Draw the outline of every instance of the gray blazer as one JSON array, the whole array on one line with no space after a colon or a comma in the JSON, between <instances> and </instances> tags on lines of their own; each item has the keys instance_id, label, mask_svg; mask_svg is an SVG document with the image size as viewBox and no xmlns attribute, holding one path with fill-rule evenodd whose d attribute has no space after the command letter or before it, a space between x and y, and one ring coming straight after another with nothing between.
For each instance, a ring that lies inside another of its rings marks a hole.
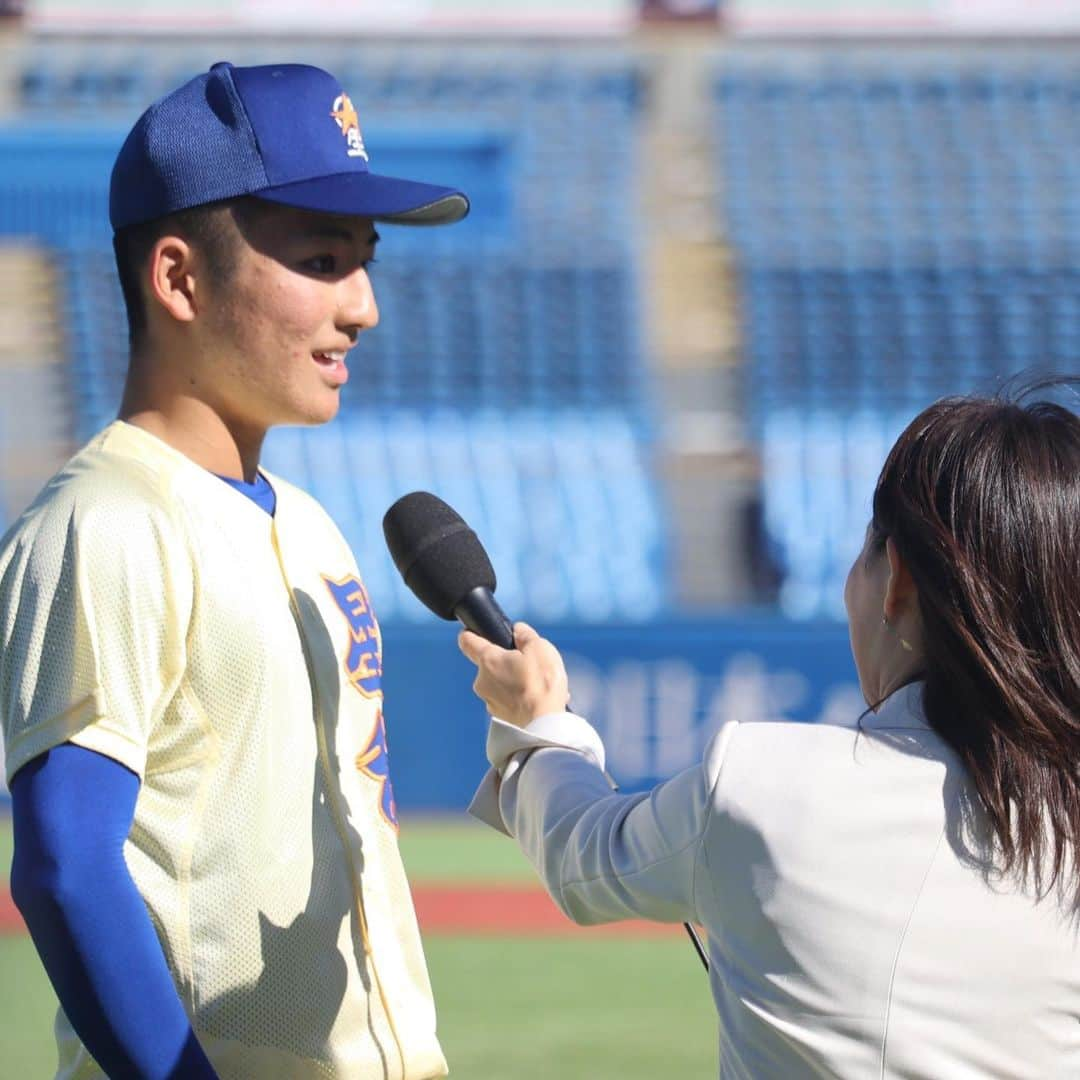
<instances>
[{"instance_id":1,"label":"gray blazer","mask_svg":"<svg viewBox=\"0 0 1080 1080\"><path fill-rule=\"evenodd\" d=\"M727 723L709 744L703 761L644 795L614 795L605 780L603 746L588 722L570 714L539 718L525 732L493 719L487 742L491 770L470 807L475 815L517 838L557 904L583 925L632 917L699 923L707 932L711 987L719 1018L720 1076L736 1078L1039 1078L1080 1078L1080 949L1075 909L1054 896L1038 903L1014 881L993 875L988 829L962 764L923 718L920 683L897 691L876 713L849 727L779 723Z\"/></svg>"}]
</instances>

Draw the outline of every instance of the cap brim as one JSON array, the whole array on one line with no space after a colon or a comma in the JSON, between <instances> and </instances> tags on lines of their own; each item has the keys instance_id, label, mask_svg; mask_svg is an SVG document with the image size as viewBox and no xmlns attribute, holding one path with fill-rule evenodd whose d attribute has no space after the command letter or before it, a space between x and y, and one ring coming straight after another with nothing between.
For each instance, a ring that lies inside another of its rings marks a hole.
<instances>
[{"instance_id":1,"label":"cap brim","mask_svg":"<svg viewBox=\"0 0 1080 1080\"><path fill-rule=\"evenodd\" d=\"M450 188L358 171L332 175L279 186L251 193L261 199L301 209L327 213L368 217L383 222L419 225L441 225L459 221L469 213L469 199L461 192Z\"/></svg>"}]
</instances>

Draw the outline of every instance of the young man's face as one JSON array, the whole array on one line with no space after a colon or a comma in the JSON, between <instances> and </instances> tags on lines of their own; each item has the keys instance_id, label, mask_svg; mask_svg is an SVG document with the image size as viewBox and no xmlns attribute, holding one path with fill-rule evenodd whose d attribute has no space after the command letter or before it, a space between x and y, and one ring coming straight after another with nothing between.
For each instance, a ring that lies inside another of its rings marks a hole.
<instances>
[{"instance_id":1,"label":"young man's face","mask_svg":"<svg viewBox=\"0 0 1080 1080\"><path fill-rule=\"evenodd\" d=\"M378 238L370 219L313 213L264 203L236 223L236 264L227 281L205 295L197 332L200 358L192 376L206 382L199 395L212 403L226 421L254 431L281 424L322 424L338 412L340 389L349 376L346 357L361 332L378 324L378 309L367 272Z\"/></svg>"}]
</instances>

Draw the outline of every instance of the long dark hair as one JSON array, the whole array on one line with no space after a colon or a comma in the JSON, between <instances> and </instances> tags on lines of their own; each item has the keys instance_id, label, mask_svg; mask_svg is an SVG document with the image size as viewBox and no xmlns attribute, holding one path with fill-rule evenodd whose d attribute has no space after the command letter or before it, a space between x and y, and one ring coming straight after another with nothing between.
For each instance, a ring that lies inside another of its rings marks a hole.
<instances>
[{"instance_id":1,"label":"long dark hair","mask_svg":"<svg viewBox=\"0 0 1080 1080\"><path fill-rule=\"evenodd\" d=\"M902 433L886 460L873 497L872 538L879 547L891 536L918 589L925 657L924 701L928 722L958 754L969 772L999 846L1000 869L1018 872L1044 896L1056 883L1080 900L1080 875L1075 853L1080 849L1080 416L1046 400L1025 405L1005 399L949 398L928 407Z\"/></svg>"}]
</instances>

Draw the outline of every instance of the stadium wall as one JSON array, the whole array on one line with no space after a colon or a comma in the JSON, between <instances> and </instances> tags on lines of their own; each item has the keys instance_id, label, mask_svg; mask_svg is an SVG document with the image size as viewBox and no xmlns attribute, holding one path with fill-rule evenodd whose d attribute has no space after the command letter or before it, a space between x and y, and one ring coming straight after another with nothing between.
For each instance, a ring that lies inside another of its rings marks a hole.
<instances>
[{"instance_id":1,"label":"stadium wall","mask_svg":"<svg viewBox=\"0 0 1080 1080\"><path fill-rule=\"evenodd\" d=\"M853 723L865 706L857 685L845 627L836 623L800 624L764 616L722 619L658 621L641 626L539 626L561 649L569 671L573 708L591 719L606 741L609 770L624 791L640 791L699 762L708 739L728 720ZM484 770L485 710L472 693L473 670L456 649L454 627L434 625L427 627L390 626L384 629L385 688L392 774L398 805L404 812L458 810L465 808Z\"/></svg>"},{"instance_id":2,"label":"stadium wall","mask_svg":"<svg viewBox=\"0 0 1080 1080\"><path fill-rule=\"evenodd\" d=\"M846 628L835 623L810 624L764 616L726 619L658 621L642 626L552 625L538 628L558 644L567 662L574 708L591 719L607 741L609 770L625 791L640 791L700 761L707 740L728 720L852 723L864 708L850 656ZM383 627L384 679L392 780L401 812L463 811L484 772L485 710L471 692L472 668L457 650L453 625Z\"/></svg>"}]
</instances>

